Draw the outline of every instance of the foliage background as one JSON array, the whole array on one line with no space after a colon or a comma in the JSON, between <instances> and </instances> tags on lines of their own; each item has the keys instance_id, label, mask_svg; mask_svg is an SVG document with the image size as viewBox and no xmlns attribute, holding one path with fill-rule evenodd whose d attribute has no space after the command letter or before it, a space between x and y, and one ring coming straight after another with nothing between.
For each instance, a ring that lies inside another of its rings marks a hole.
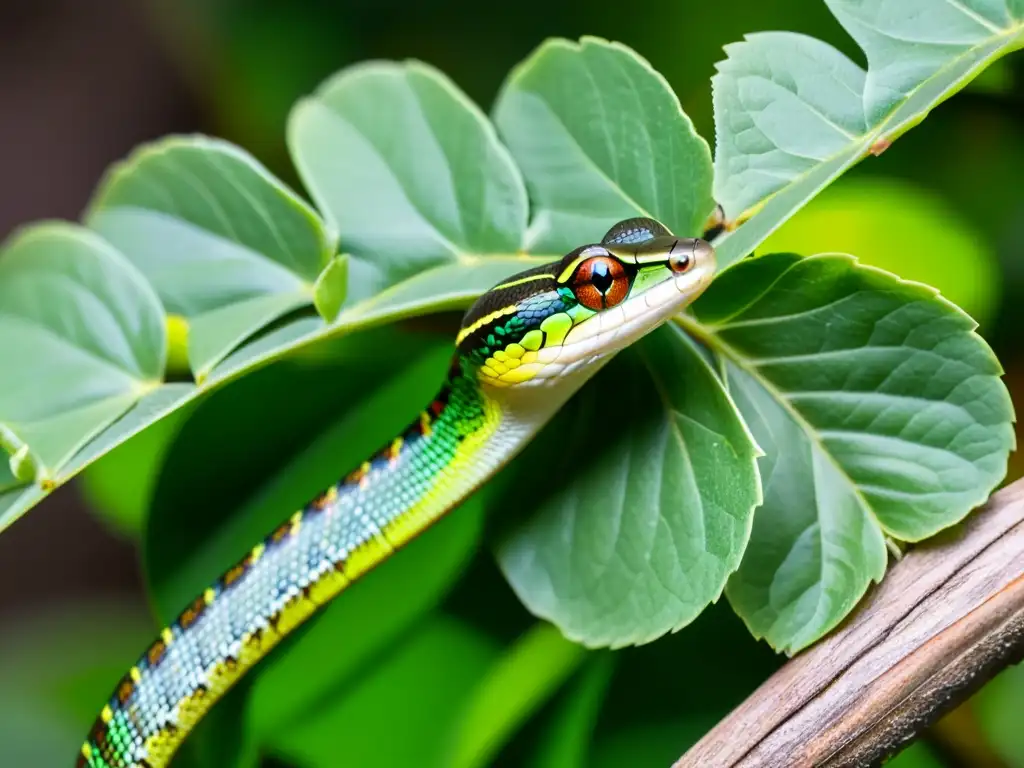
<instances>
[{"instance_id":1,"label":"foliage background","mask_svg":"<svg viewBox=\"0 0 1024 768\"><path fill-rule=\"evenodd\" d=\"M0 239L22 222L45 217L77 218L103 169L140 142L173 132L203 131L247 147L285 181L298 185L284 149L284 119L293 101L343 65L368 58L421 58L444 71L479 104L489 106L506 72L547 36L593 34L620 40L639 51L667 78L702 135L712 137L710 78L723 46L756 29L786 29L818 36L859 61L862 57L822 4L805 0L700 2L685 0L638 0L626 11L621 3L536 0L494 5L461 0L421 3L404 0L293 0L211 0L81 3L71 0L0 3ZM1024 62L1019 55L998 61L983 77L900 140L897 149L857 166L771 238L763 250L845 250L907 278L929 282L974 316L1007 369L1007 382L1018 405L1024 401L1024 188ZM111 496L99 476L87 488L73 482L0 538L0 730L12 765L61 765L75 748L110 683L151 635L131 525L132 504L122 505L120 523L88 514L89 502ZM601 720L597 764L665 765L782 662L762 644L756 644L723 602L685 631L648 647L623 652ZM1008 670L923 744L899 759L902 765L954 765L953 751L975 764L994 753L1008 766L1024 766L1024 745L1015 724L1024 710L1024 668ZM472 602L474 589L497 596L488 620L495 637L510 640L531 623L483 551L450 601ZM500 763L521 765L543 739L542 717L528 721ZM141 492L150 478L137 472L117 481ZM1010 480L1024 473L1019 452L1011 457ZM445 627L434 627L435 642L445 642ZM466 648L465 659L490 651ZM596 685L580 675L573 686Z\"/></svg>"}]
</instances>

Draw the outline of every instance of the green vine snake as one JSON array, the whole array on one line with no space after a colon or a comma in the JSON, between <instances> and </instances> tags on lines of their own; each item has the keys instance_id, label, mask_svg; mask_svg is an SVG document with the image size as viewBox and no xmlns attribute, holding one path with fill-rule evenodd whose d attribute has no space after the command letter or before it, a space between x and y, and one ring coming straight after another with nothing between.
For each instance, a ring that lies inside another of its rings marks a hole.
<instances>
[{"instance_id":1,"label":"green vine snake","mask_svg":"<svg viewBox=\"0 0 1024 768\"><path fill-rule=\"evenodd\" d=\"M80 750L78 768L165 768L188 734L217 700L289 633L347 587L457 505L516 455L568 399L616 353L684 309L707 288L715 271L715 251L705 239L676 237L652 219L629 219L614 226L600 242L579 247L557 261L515 275L481 296L465 313L447 377L436 396L400 435L288 518L191 603L157 638L117 684Z\"/></svg>"}]
</instances>

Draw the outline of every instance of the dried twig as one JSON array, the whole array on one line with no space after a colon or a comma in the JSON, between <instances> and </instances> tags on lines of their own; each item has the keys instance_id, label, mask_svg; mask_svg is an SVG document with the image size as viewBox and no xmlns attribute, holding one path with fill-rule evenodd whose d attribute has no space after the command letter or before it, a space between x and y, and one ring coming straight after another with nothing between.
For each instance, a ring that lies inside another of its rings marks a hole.
<instances>
[{"instance_id":1,"label":"dried twig","mask_svg":"<svg viewBox=\"0 0 1024 768\"><path fill-rule=\"evenodd\" d=\"M915 547L901 560L847 621L829 637L792 659L678 761L673 768L831 768L878 765L962 701L1003 668L1024 658L1024 479L1002 490L963 524Z\"/></svg>"}]
</instances>

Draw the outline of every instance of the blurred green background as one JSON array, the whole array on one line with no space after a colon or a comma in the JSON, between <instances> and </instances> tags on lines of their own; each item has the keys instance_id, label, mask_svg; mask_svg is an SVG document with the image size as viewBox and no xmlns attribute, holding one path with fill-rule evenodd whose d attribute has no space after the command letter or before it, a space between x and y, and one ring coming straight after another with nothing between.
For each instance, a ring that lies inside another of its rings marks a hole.
<instances>
[{"instance_id":1,"label":"blurred green background","mask_svg":"<svg viewBox=\"0 0 1024 768\"><path fill-rule=\"evenodd\" d=\"M417 2L413 0L110 0L96 4L75 0L5 0L0 9L0 238L25 221L49 217L77 218L104 168L140 142L170 133L198 131L222 136L249 149L283 179L299 187L284 146L285 117L293 101L348 63L375 58L420 58L444 70L486 111L508 71L547 36L597 35L627 43L667 77L700 132L714 144L709 79L724 45L753 30L786 29L821 37L863 63L857 49L818 0L637 0L632 4L535 0L496 4L456 0ZM1002 361L1019 412L1024 395L1024 55L1001 61L879 157L860 164L770 239L764 250L845 251L901 276L932 284L975 317ZM0 537L0 740L5 768L66 766L109 688L154 631L139 567L139 524L163 454L178 423L163 424L80 482L62 490ZM723 602L678 635L620 654L598 722L596 746L588 765L666 766L782 663L764 644L755 643ZM900 766L1024 766L1024 666L1008 670L895 762ZM425 643L452 643L452 669L467 670L519 636L532 624L483 550L423 634ZM417 647L398 647L389 678L359 680L360 701L377 701L381 717L346 718L341 706L323 727L352 742L356 757L402 734L388 718L388 692L405 687L413 694L429 683ZM574 716L558 697L595 683L581 671L565 690L520 723L495 765L540 765L550 719ZM283 746L275 766L323 765L323 745L297 727L295 744ZM470 643L441 617L458 617L478 630ZM1024 474L1024 461L1014 453L1008 481Z\"/></svg>"}]
</instances>

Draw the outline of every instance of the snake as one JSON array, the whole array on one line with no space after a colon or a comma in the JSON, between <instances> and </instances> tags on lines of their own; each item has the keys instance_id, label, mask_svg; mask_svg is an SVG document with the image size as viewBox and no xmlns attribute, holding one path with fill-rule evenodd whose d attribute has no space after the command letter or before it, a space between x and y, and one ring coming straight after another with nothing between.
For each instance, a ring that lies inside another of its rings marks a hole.
<instances>
[{"instance_id":1,"label":"snake","mask_svg":"<svg viewBox=\"0 0 1024 768\"><path fill-rule=\"evenodd\" d=\"M517 455L569 399L616 354L682 311L708 287L716 270L715 249L707 239L675 236L657 220L644 217L618 221L599 242L579 246L555 261L515 274L481 295L464 313L448 369L437 394L400 434L288 517L183 609L174 622L164 628L115 686L83 743L76 764L77 768L164 768L207 712L248 671L289 634L348 587L458 505Z\"/></svg>"}]
</instances>

